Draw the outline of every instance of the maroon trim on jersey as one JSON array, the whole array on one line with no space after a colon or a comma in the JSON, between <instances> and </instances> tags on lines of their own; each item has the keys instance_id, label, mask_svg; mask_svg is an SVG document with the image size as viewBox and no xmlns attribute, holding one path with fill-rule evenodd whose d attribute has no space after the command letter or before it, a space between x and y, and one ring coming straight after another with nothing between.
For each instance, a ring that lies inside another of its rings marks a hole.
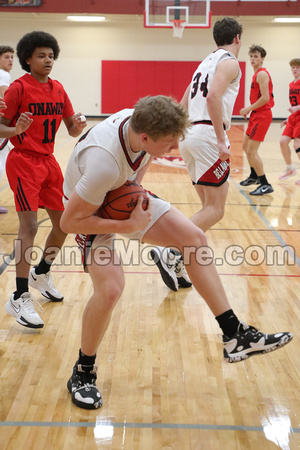
<instances>
[{"instance_id":1,"label":"maroon trim on jersey","mask_svg":"<svg viewBox=\"0 0 300 450\"><path fill-rule=\"evenodd\" d=\"M215 53L220 50L224 50L226 52L228 52L223 55L227 55L226 54L231 57L232 57L232 54L223 48L221 47L219 47L214 51L211 53Z\"/></svg>"},{"instance_id":2,"label":"maroon trim on jersey","mask_svg":"<svg viewBox=\"0 0 300 450\"><path fill-rule=\"evenodd\" d=\"M18 181L16 198L22 212L23 211L31 211L30 205L29 204L24 193L21 182L20 178L18 176Z\"/></svg>"},{"instance_id":3,"label":"maroon trim on jersey","mask_svg":"<svg viewBox=\"0 0 300 450\"><path fill-rule=\"evenodd\" d=\"M193 126L194 125L203 124L213 126L213 125L212 121L208 120L200 120L202 121L197 121L191 122ZM223 129L226 130L225 124L223 124Z\"/></svg>"},{"instance_id":4,"label":"maroon trim on jersey","mask_svg":"<svg viewBox=\"0 0 300 450\"><path fill-rule=\"evenodd\" d=\"M92 244L94 240L97 235L93 234L94 235L86 234L88 235L80 234L76 234L75 236L75 240L78 246L82 253L82 262L85 272L86 270L86 266L91 263L88 259L92 245Z\"/></svg>"},{"instance_id":5,"label":"maroon trim on jersey","mask_svg":"<svg viewBox=\"0 0 300 450\"><path fill-rule=\"evenodd\" d=\"M4 148L7 144L8 143L8 139L4 139L3 142L2 141L1 143L2 139L0 139L0 151L4 149Z\"/></svg>"},{"instance_id":6,"label":"maroon trim on jersey","mask_svg":"<svg viewBox=\"0 0 300 450\"><path fill-rule=\"evenodd\" d=\"M132 162L130 157L126 148L124 136L123 132L125 123L130 119L130 115L129 117L125 118L119 127L119 137L122 148L128 163L132 169L132 170L136 171L139 167L146 153L145 151L142 151L141 155L133 162Z\"/></svg>"}]
</instances>

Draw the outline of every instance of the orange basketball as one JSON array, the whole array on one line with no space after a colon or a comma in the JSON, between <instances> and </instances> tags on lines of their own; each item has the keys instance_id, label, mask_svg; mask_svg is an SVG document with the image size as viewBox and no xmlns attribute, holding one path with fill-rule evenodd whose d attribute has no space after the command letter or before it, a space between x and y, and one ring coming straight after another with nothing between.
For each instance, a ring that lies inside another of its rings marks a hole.
<instances>
[{"instance_id":1,"label":"orange basketball","mask_svg":"<svg viewBox=\"0 0 300 450\"><path fill-rule=\"evenodd\" d=\"M124 185L114 190L107 193L103 203L98 210L97 213L100 217L107 219L120 220L125 220L129 218L130 214L136 206L138 198L141 194L143 198L142 206L145 211L148 205L148 199L147 194L143 187L136 183L132 181L127 181Z\"/></svg>"}]
</instances>

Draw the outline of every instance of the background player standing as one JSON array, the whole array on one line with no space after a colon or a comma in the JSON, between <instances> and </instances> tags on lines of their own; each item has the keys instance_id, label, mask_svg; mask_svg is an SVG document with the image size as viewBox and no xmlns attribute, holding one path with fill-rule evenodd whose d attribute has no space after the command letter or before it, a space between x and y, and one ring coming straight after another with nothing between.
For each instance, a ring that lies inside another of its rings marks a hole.
<instances>
[{"instance_id":1,"label":"background player standing","mask_svg":"<svg viewBox=\"0 0 300 450\"><path fill-rule=\"evenodd\" d=\"M44 32L34 31L25 35L17 44L17 55L23 69L29 73L14 81L4 94L7 107L4 111L4 116L0 117L0 136L11 140L14 147L9 153L6 166L9 183L14 195L19 224L18 239L15 246L16 270L16 290L6 304L6 311L16 318L17 322L27 327L40 328L45 325L35 309L32 296L29 292L28 284L39 291L51 301L63 301L63 295L54 287L50 275L50 266L64 243L66 235L61 229L59 223L63 211L62 194L63 174L53 154L56 133L63 119L70 136L77 137L86 125L86 122L81 122L80 113L75 115L72 105L61 83L48 77L60 52L57 41L53 36ZM26 250L32 247L38 227L37 218L37 208L45 208L52 223L52 228L47 238L43 255L39 265L30 270L30 262L26 258Z\"/></svg>"},{"instance_id":2,"label":"background player standing","mask_svg":"<svg viewBox=\"0 0 300 450\"><path fill-rule=\"evenodd\" d=\"M245 119L250 112L249 123L244 138L243 145L243 149L247 157L251 172L248 178L239 183L242 186L248 186L254 184L261 185L249 194L251 195L262 195L271 193L275 190L268 181L264 172L263 163L261 158L258 153L259 146L263 141L272 121L272 113L271 109L274 105L273 87L271 77L265 68L262 67L265 57L267 53L265 49L258 45L252 45L249 49L250 62L253 68L254 72L251 85L250 96L250 106L241 109L240 113Z\"/></svg>"},{"instance_id":3,"label":"background player standing","mask_svg":"<svg viewBox=\"0 0 300 450\"><path fill-rule=\"evenodd\" d=\"M281 152L286 164L286 170L279 178L279 180L284 180L298 173L292 163L291 152L289 144L292 139L294 140L294 149L300 160L300 58L295 58L289 62L294 79L289 85L289 94L290 108L288 109L291 114L288 118L280 124L280 127L286 126L282 134L280 141ZM295 182L296 185L300 185L300 179Z\"/></svg>"},{"instance_id":4,"label":"background player standing","mask_svg":"<svg viewBox=\"0 0 300 450\"><path fill-rule=\"evenodd\" d=\"M230 129L232 113L235 101L238 94L241 72L237 59L241 45L242 26L233 18L225 17L214 24L213 35L217 48L202 61L193 75L192 80L186 90L181 102L187 111L193 126L188 132L185 139L180 145L180 152L202 205L202 209L195 214L190 220L205 232L224 217L226 199L228 192L228 179L230 171L230 143L225 130ZM154 248L150 253L158 267L165 283L170 289L176 291L178 286L189 287L188 282L181 259L174 259L172 250Z\"/></svg>"},{"instance_id":5,"label":"background player standing","mask_svg":"<svg viewBox=\"0 0 300 450\"><path fill-rule=\"evenodd\" d=\"M13 68L14 54L14 50L11 46L4 45L0 47L0 98L3 98L5 92L9 86L11 82L11 77L10 72ZM6 159L10 148L9 145L9 140L4 138L0 138L0 180L5 172ZM0 205L0 215L8 212L9 211L5 208Z\"/></svg>"}]
</instances>

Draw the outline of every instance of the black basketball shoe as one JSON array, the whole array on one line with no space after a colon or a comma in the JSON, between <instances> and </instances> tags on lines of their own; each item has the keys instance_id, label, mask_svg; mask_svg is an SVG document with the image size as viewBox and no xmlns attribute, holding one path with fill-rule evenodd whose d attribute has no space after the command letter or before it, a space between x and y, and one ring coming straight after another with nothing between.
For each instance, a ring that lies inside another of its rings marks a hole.
<instances>
[{"instance_id":1,"label":"black basketball shoe","mask_svg":"<svg viewBox=\"0 0 300 450\"><path fill-rule=\"evenodd\" d=\"M273 193L271 192L275 192L274 191L273 187L269 184L265 184L267 185L262 185L258 187L258 188L248 194L252 195L256 195L258 196Z\"/></svg>"},{"instance_id":2,"label":"black basketball shoe","mask_svg":"<svg viewBox=\"0 0 300 450\"><path fill-rule=\"evenodd\" d=\"M255 184L259 184L259 179L257 178L252 178L250 175L248 178L240 182L240 185L243 186L247 186Z\"/></svg>"},{"instance_id":3,"label":"black basketball shoe","mask_svg":"<svg viewBox=\"0 0 300 450\"><path fill-rule=\"evenodd\" d=\"M69 391L72 395L72 402L77 406L84 409L97 409L101 407L103 403L101 395L97 388L95 383L97 378L97 365L84 365L78 364L78 360L75 365L71 376L67 383L67 387Z\"/></svg>"},{"instance_id":4,"label":"black basketball shoe","mask_svg":"<svg viewBox=\"0 0 300 450\"><path fill-rule=\"evenodd\" d=\"M242 322L240 322L238 329L233 338L229 338L223 334L223 346L224 358L230 363L238 362L246 359L253 355L267 353L275 350L285 345L292 340L293 336L291 332L281 332L274 334L264 334L252 326L249 326Z\"/></svg>"}]
</instances>

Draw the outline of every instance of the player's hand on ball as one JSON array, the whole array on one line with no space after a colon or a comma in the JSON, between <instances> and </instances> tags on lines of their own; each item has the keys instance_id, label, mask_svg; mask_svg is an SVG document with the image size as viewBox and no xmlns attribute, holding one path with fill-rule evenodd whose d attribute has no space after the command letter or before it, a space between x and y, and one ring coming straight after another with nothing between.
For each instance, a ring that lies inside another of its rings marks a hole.
<instances>
[{"instance_id":1,"label":"player's hand on ball","mask_svg":"<svg viewBox=\"0 0 300 450\"><path fill-rule=\"evenodd\" d=\"M132 211L128 220L132 221L134 229L133 228L132 232L142 230L147 226L151 219L152 213L152 205L150 197L148 197L148 205L146 210L143 209L143 202L144 198L141 194L138 198L136 207Z\"/></svg>"}]
</instances>

